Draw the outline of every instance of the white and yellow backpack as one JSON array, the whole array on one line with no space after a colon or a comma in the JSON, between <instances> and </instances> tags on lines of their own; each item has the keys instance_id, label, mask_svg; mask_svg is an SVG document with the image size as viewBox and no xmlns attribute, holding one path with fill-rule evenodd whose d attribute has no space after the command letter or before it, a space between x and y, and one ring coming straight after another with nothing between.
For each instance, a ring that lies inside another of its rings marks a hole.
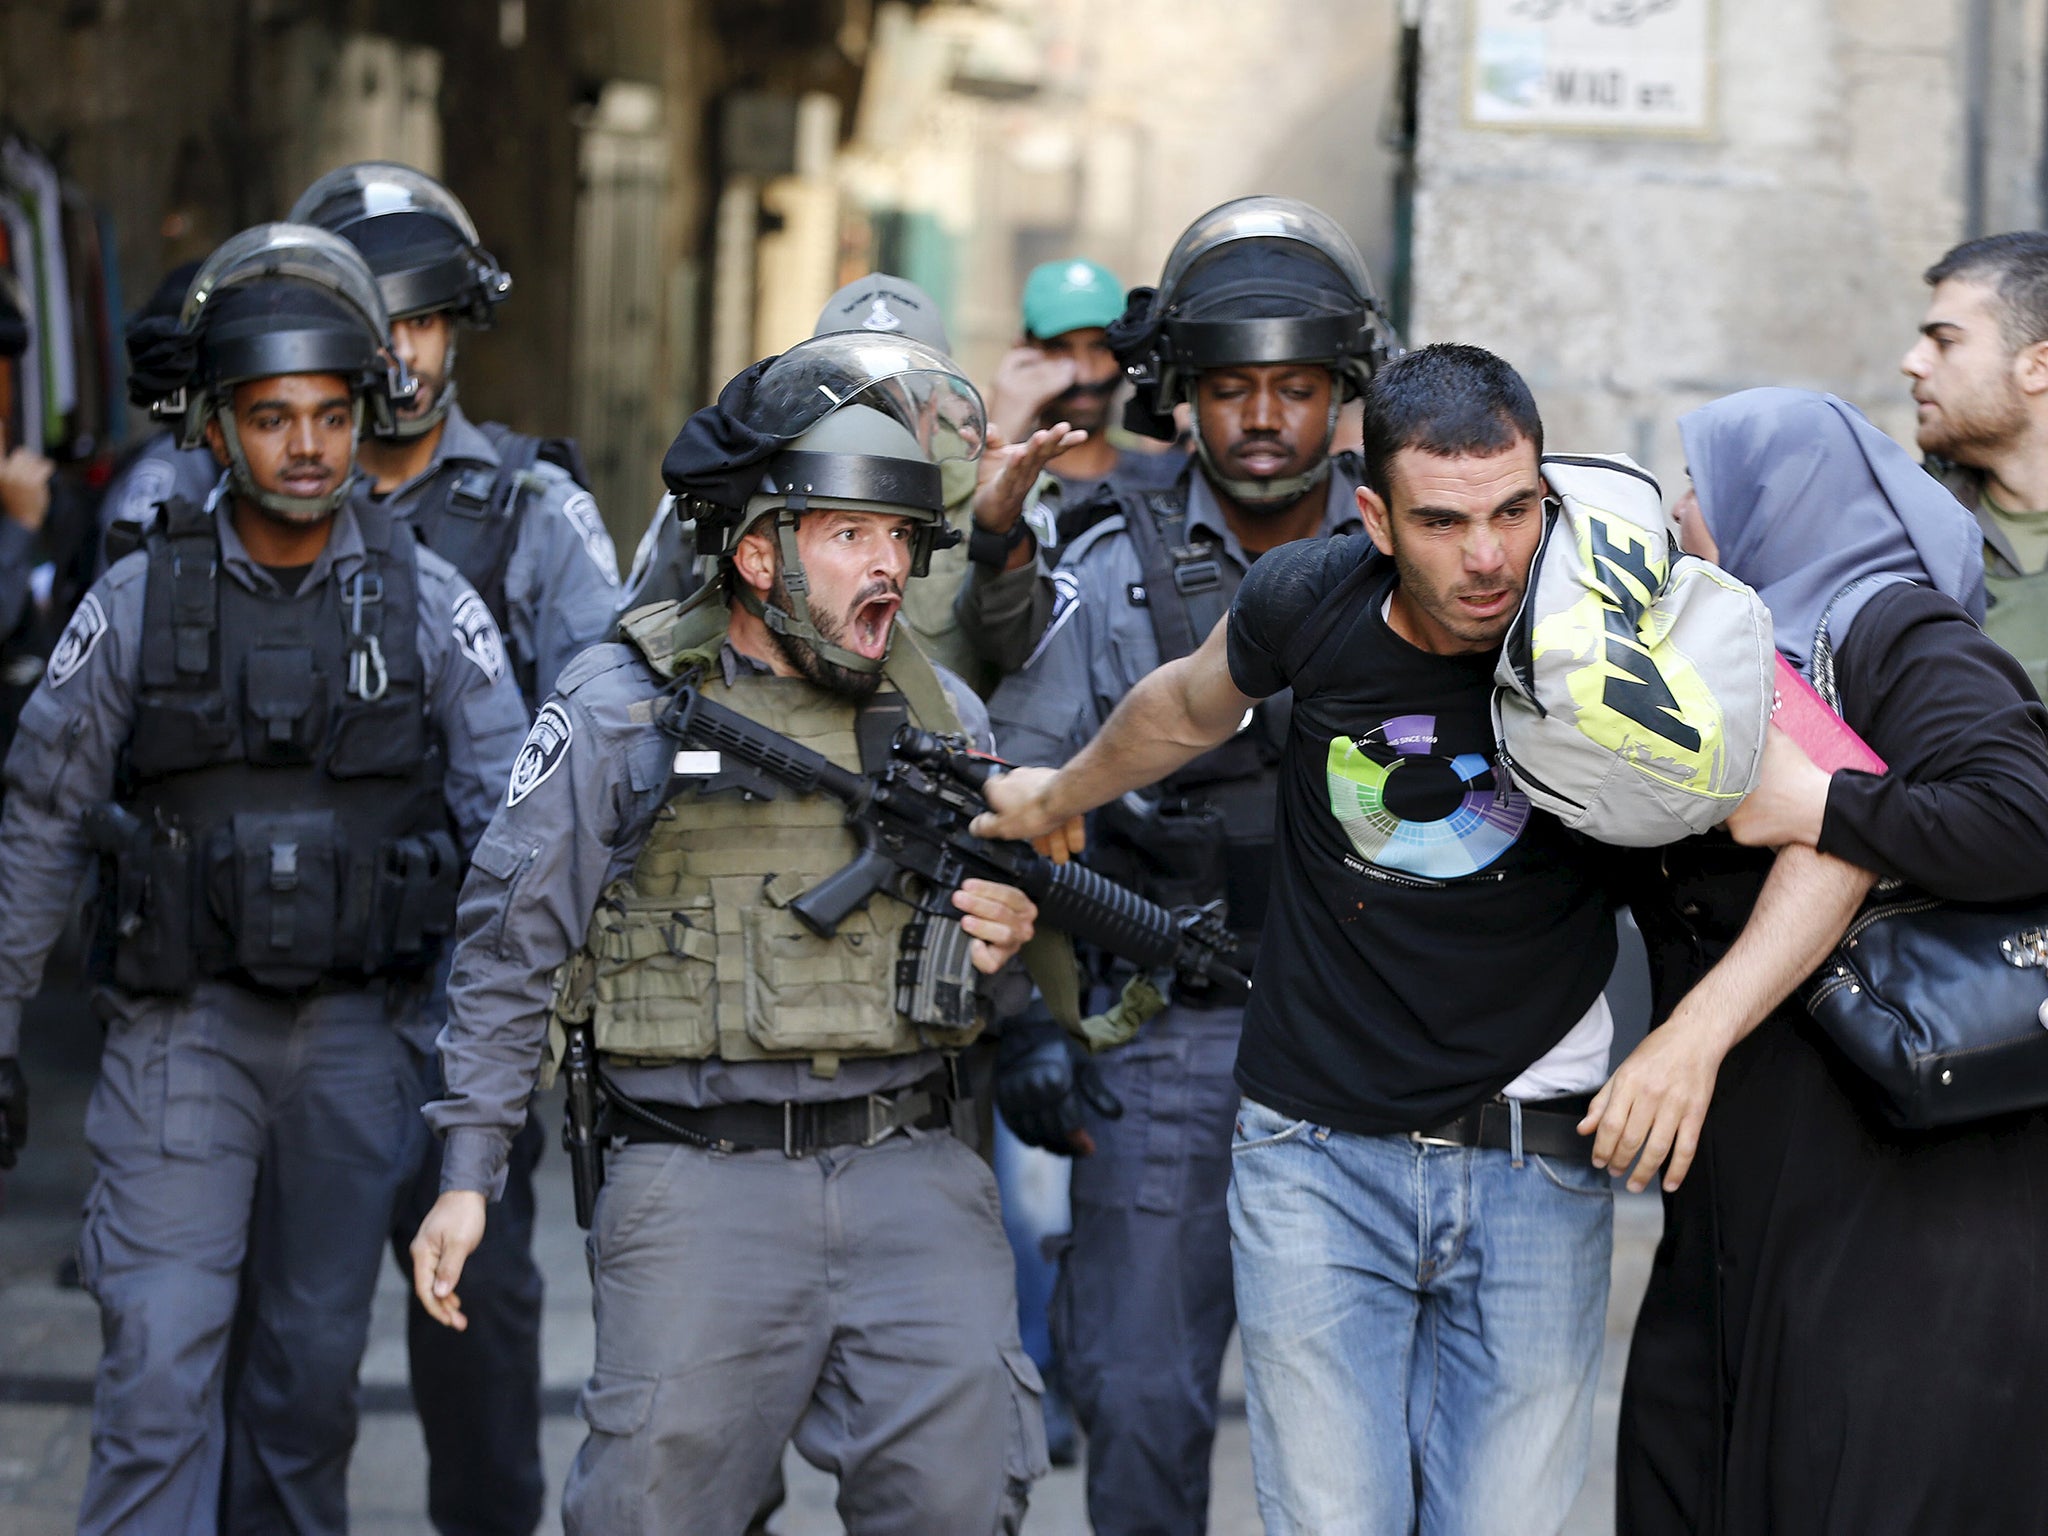
<instances>
[{"instance_id":1,"label":"white and yellow backpack","mask_svg":"<svg viewBox=\"0 0 2048 1536\"><path fill-rule=\"evenodd\" d=\"M1553 497L1520 610L1507 634L1495 676L1494 721L1501 752L1518 787L1539 807L1596 840L1626 847L1669 843L1720 824L1755 785L1774 697L1772 621L1755 591L1711 563L1679 551L1655 478L1625 456L1553 456L1541 464Z\"/></svg>"}]
</instances>

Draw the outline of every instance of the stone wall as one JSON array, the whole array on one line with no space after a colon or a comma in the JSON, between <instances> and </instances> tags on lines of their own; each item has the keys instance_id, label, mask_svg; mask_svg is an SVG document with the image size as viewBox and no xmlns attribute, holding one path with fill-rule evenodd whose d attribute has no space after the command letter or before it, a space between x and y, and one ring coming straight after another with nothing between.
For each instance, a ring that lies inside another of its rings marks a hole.
<instances>
[{"instance_id":1,"label":"stone wall","mask_svg":"<svg viewBox=\"0 0 2048 1536\"><path fill-rule=\"evenodd\" d=\"M1463 0L1425 0L1415 223L1416 339L1470 341L1500 351L1530 379L1555 447L1632 453L1670 481L1683 469L1674 418L1717 394L1767 382L1836 391L1909 440L1912 418L1896 362L1912 338L1925 297L1919 273L1969 229L1973 205L1991 228L2037 221L2042 0L1718 0L1715 126L1699 140L1474 130L1464 122L1461 97L1470 11ZM1967 99L1982 102L1984 130L1975 159ZM1988 23L1985 47L1972 54L1972 10Z\"/></svg>"}]
</instances>

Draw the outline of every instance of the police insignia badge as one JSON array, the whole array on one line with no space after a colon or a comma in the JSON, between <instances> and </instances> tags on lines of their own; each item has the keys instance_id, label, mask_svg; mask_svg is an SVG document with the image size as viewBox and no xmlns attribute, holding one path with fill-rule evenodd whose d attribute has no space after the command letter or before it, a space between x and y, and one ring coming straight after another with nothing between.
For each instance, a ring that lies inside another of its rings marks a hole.
<instances>
[{"instance_id":1,"label":"police insignia badge","mask_svg":"<svg viewBox=\"0 0 2048 1536\"><path fill-rule=\"evenodd\" d=\"M170 498L175 489L176 475L172 465L161 458L145 458L136 464L114 520L146 526L153 521L157 506Z\"/></svg>"},{"instance_id":2,"label":"police insignia badge","mask_svg":"<svg viewBox=\"0 0 2048 1536\"><path fill-rule=\"evenodd\" d=\"M45 680L51 689L61 687L82 668L96 645L109 626L105 612L96 595L89 592L78 606L54 648L45 669Z\"/></svg>"},{"instance_id":3,"label":"police insignia badge","mask_svg":"<svg viewBox=\"0 0 2048 1536\"><path fill-rule=\"evenodd\" d=\"M562 512L576 530L591 558L613 586L618 586L618 568L615 548L593 498L588 492L577 490L561 503Z\"/></svg>"},{"instance_id":4,"label":"police insignia badge","mask_svg":"<svg viewBox=\"0 0 2048 1536\"><path fill-rule=\"evenodd\" d=\"M487 605L474 591L464 594L454 609L453 618L454 635L459 648L491 682L496 683L505 671L505 656L502 639Z\"/></svg>"},{"instance_id":5,"label":"police insignia badge","mask_svg":"<svg viewBox=\"0 0 2048 1536\"><path fill-rule=\"evenodd\" d=\"M550 776L565 756L573 734L570 720L558 702L551 700L541 708L515 760L508 784L507 806L515 806Z\"/></svg>"}]
</instances>

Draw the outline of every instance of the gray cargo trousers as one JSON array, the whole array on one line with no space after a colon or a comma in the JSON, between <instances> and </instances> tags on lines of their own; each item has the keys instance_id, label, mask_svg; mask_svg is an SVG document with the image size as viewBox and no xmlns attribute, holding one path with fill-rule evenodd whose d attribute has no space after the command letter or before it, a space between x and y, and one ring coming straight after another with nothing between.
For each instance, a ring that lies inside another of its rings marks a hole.
<instances>
[{"instance_id":1,"label":"gray cargo trousers","mask_svg":"<svg viewBox=\"0 0 2048 1536\"><path fill-rule=\"evenodd\" d=\"M945 1132L903 1132L872 1148L840 1147L793 1159L773 1150L722 1154L679 1145L634 1144L612 1154L590 1236L597 1360L579 1406L590 1430L566 1481L563 1515L567 1536L742 1536L774 1479L785 1444L840 1479L838 1510L850 1536L997 1536L1020 1527L1030 1483L1046 1470L1039 1375L1019 1344L1011 1257L1000 1224L994 1178L980 1158Z\"/></svg>"},{"instance_id":2,"label":"gray cargo trousers","mask_svg":"<svg viewBox=\"0 0 2048 1536\"><path fill-rule=\"evenodd\" d=\"M81 1277L101 1307L104 1347L95 1388L91 1454L79 1525L81 1533L146 1532L152 1536L285 1530L307 1536L346 1531L346 1470L357 1429L357 1374L393 1200L422 1136L418 1058L401 1037L382 985L291 1001L220 983L202 983L189 1002L103 994L112 1017L85 1124L95 1168L81 1236Z\"/></svg>"}]
</instances>

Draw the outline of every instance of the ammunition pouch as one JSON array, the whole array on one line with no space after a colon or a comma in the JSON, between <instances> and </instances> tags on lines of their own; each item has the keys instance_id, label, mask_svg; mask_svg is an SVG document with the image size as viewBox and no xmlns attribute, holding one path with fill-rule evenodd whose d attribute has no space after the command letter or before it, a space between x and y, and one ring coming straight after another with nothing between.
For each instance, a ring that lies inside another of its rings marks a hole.
<instances>
[{"instance_id":1,"label":"ammunition pouch","mask_svg":"<svg viewBox=\"0 0 2048 1536\"><path fill-rule=\"evenodd\" d=\"M463 862L452 837L444 832L432 832L388 841L379 851L371 902L370 943L366 950L366 971L415 970L438 953L441 941L453 930Z\"/></svg>"},{"instance_id":2,"label":"ammunition pouch","mask_svg":"<svg viewBox=\"0 0 2048 1536\"><path fill-rule=\"evenodd\" d=\"M243 760L253 765L271 767L301 766L312 763L327 726L329 707L326 680L316 668L315 653L308 647L258 645L251 648L245 659Z\"/></svg>"},{"instance_id":3,"label":"ammunition pouch","mask_svg":"<svg viewBox=\"0 0 2048 1536\"><path fill-rule=\"evenodd\" d=\"M106 969L117 986L136 994L178 996L188 994L198 975L193 928L195 888L190 842L181 831L133 818L112 805L94 808L87 816L87 835L102 856L100 927L102 952L112 955Z\"/></svg>"},{"instance_id":4,"label":"ammunition pouch","mask_svg":"<svg viewBox=\"0 0 2048 1536\"><path fill-rule=\"evenodd\" d=\"M215 909L225 914L235 967L261 986L282 992L307 989L337 966L336 947L343 914L338 828L331 812L243 813L214 835Z\"/></svg>"}]
</instances>

